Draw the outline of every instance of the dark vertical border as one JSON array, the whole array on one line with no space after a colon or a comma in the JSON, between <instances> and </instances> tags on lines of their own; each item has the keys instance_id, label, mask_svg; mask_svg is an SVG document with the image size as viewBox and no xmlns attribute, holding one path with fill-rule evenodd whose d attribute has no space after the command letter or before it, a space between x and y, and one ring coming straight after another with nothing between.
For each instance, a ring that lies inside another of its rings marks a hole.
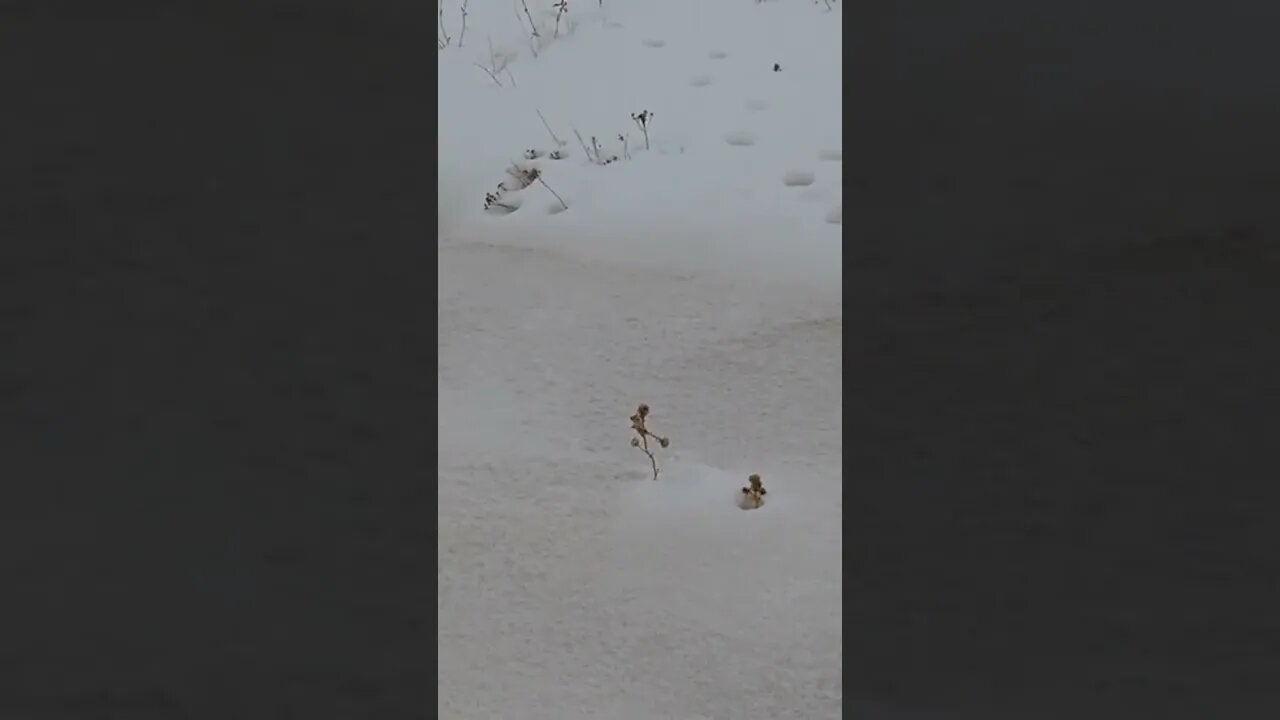
<instances>
[{"instance_id":1,"label":"dark vertical border","mask_svg":"<svg viewBox=\"0 0 1280 720\"><path fill-rule=\"evenodd\" d=\"M196 10L163 3L0 2L0 333L0 715L9 718L410 718L430 716L435 652L430 643L434 522L434 263L431 244L434 102L429 10L409 2L321 2L221 2Z\"/></svg>"},{"instance_id":2,"label":"dark vertical border","mask_svg":"<svg viewBox=\"0 0 1280 720\"><path fill-rule=\"evenodd\" d=\"M849 67L851 227L846 238L846 599L845 690L851 716L873 718L1266 718L1280 716L1280 625L1274 513L1274 439L1280 427L1280 338L1271 308L1280 307L1280 207L1276 203L1280 92L1264 77L1277 55L1264 30L1280 18L1273 4L1235 0L1205 8L1163 3L1030 3L996 0L976 3L916 2L855 9Z\"/></svg>"}]
</instances>

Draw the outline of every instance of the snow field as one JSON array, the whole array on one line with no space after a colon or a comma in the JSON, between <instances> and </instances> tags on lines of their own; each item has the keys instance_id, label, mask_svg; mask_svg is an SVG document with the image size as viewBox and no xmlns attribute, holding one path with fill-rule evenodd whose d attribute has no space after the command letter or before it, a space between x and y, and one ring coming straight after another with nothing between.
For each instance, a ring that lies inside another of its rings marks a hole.
<instances>
[{"instance_id":1,"label":"snow field","mask_svg":"<svg viewBox=\"0 0 1280 720\"><path fill-rule=\"evenodd\" d=\"M840 13L803 0L754 3L729 0L572 3L555 38L551 2L527 3L543 37L534 58L519 2L469 0L466 41L457 49L458 3L443 5L452 44L440 52L439 477L439 712L441 718L824 718L840 714L841 225L827 221L840 211ZM655 483L644 454L630 446L629 415L640 401L652 406L651 429L673 441L656 452L662 473ZM514 165L540 171L542 182L499 193L506 208L486 212L483 201ZM751 472L761 473L770 496L762 509L743 513L735 497ZM600 143L603 165L587 159L573 130ZM649 151L630 114L652 111Z\"/></svg>"}]
</instances>

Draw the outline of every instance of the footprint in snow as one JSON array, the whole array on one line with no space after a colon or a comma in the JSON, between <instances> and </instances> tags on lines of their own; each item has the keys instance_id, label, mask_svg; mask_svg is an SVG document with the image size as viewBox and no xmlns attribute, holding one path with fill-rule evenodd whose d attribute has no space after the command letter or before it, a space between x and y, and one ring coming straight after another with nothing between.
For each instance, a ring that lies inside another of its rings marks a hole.
<instances>
[{"instance_id":1,"label":"footprint in snow","mask_svg":"<svg viewBox=\"0 0 1280 720\"><path fill-rule=\"evenodd\" d=\"M712 80L712 77L708 75L696 75L689 80L689 85L693 87L705 87L711 84Z\"/></svg>"},{"instance_id":2,"label":"footprint in snow","mask_svg":"<svg viewBox=\"0 0 1280 720\"><path fill-rule=\"evenodd\" d=\"M725 134L724 139L726 143L732 146L745 147L749 147L755 145L757 141L757 135L748 131L732 131Z\"/></svg>"},{"instance_id":3,"label":"footprint in snow","mask_svg":"<svg viewBox=\"0 0 1280 720\"><path fill-rule=\"evenodd\" d=\"M644 46L652 48L660 48L665 47L666 41L658 39L646 39L641 42Z\"/></svg>"},{"instance_id":4,"label":"footprint in snow","mask_svg":"<svg viewBox=\"0 0 1280 720\"><path fill-rule=\"evenodd\" d=\"M805 170L793 170L785 173L783 177L783 182L786 187L806 187L812 185L817 178L813 172Z\"/></svg>"},{"instance_id":5,"label":"footprint in snow","mask_svg":"<svg viewBox=\"0 0 1280 720\"><path fill-rule=\"evenodd\" d=\"M708 57L713 60L720 60L724 59L728 57L728 53L723 51L718 50L714 50L709 53Z\"/></svg>"},{"instance_id":6,"label":"footprint in snow","mask_svg":"<svg viewBox=\"0 0 1280 720\"><path fill-rule=\"evenodd\" d=\"M763 111L769 108L769 104L766 100L758 99L749 99L744 102L744 107L747 111L754 112L758 112Z\"/></svg>"},{"instance_id":7,"label":"footprint in snow","mask_svg":"<svg viewBox=\"0 0 1280 720\"><path fill-rule=\"evenodd\" d=\"M819 152L818 156L821 161L828 162L842 162L842 150L838 149L824 149Z\"/></svg>"}]
</instances>

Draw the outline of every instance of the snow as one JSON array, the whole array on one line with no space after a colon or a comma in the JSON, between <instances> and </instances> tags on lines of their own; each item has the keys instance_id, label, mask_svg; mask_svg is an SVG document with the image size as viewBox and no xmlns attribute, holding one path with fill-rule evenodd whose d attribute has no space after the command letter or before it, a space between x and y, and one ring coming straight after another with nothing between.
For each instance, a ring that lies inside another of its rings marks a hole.
<instances>
[{"instance_id":1,"label":"snow","mask_svg":"<svg viewBox=\"0 0 1280 720\"><path fill-rule=\"evenodd\" d=\"M552 0L527 0L541 37L534 48L519 0L469 0L462 48L460 3L443 2L441 18L451 40L440 56L439 385L439 715L445 719L506 718L838 718L841 694L841 18L839 5L809 0L580 0L569 5L556 35ZM631 445L628 417L642 401L651 405L650 430L672 439L670 448L654 448L661 472L654 482L647 457ZM737 501L750 473L760 473L770 494L763 508L744 512ZM506 171L513 165L541 173L529 186L497 193L502 207L484 209L486 193L523 184ZM589 160L576 135L600 144L602 164ZM649 149L632 115L650 111Z\"/></svg>"}]
</instances>

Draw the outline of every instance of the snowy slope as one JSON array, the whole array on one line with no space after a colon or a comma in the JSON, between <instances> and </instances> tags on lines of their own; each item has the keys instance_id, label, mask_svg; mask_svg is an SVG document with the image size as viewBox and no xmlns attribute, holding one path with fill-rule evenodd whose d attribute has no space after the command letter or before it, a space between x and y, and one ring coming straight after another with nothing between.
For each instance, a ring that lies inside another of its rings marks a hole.
<instances>
[{"instance_id":1,"label":"snowy slope","mask_svg":"<svg viewBox=\"0 0 1280 720\"><path fill-rule=\"evenodd\" d=\"M528 0L529 16L516 0L469 0L462 48L460 4L442 5L450 45L440 51L439 442L439 710L441 718L837 718L840 706L841 317L840 300L840 11L809 0L612 0L572 2L559 22L549 0ZM644 454L629 445L629 416L640 401L652 405L651 429L673 440L657 457L663 474L654 483ZM737 509L734 495L752 472L763 475L770 501L758 512ZM505 170L513 164L541 175L526 188ZM650 111L649 150L631 114ZM597 163L580 145L578 135L603 147ZM484 210L486 192L500 197Z\"/></svg>"}]
</instances>

